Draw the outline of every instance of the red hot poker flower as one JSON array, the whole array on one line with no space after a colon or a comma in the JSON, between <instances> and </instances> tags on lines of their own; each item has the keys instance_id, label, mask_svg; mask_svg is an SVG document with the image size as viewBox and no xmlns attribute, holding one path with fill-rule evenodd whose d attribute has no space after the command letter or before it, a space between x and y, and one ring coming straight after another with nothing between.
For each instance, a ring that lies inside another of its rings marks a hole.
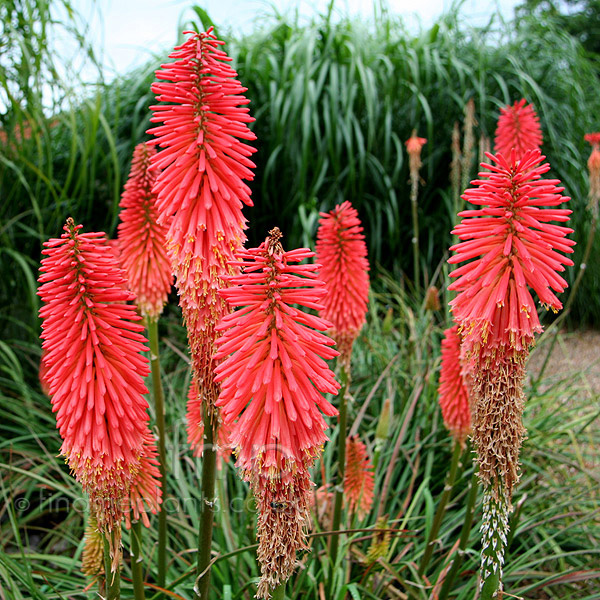
<instances>
[{"instance_id":1,"label":"red hot poker flower","mask_svg":"<svg viewBox=\"0 0 600 600\"><path fill-rule=\"evenodd\" d=\"M257 248L238 252L243 274L227 278L234 287L219 291L231 307L240 307L237 311L223 318L217 329L222 332L215 359L221 362L215 371L222 388L217 405L222 407L223 420L232 425L231 440L238 453L238 464L246 471L293 468L294 463L311 463L326 439L324 432L327 426L321 414L334 417L338 411L320 394L325 393L336 394L339 386L325 360L336 356L333 340L322 334L330 325L327 321L302 311L292 305L318 310L325 291L323 282L317 279L318 264L293 264L315 255L306 248L284 252L278 240L281 235L276 227L270 237Z\"/></svg>"},{"instance_id":2,"label":"red hot poker flower","mask_svg":"<svg viewBox=\"0 0 600 600\"><path fill-rule=\"evenodd\" d=\"M445 426L460 444L464 445L465 440L471 429L471 417L468 388L465 381L465 375L461 357L461 341L458 332L458 325L454 326L445 330L443 339L441 343L441 351L442 357L439 388L439 401Z\"/></svg>"},{"instance_id":3,"label":"red hot poker flower","mask_svg":"<svg viewBox=\"0 0 600 600\"><path fill-rule=\"evenodd\" d=\"M271 590L289 578L295 568L297 550L306 549L306 531L308 523L311 486L309 468L321 451L327 426L322 415L334 416L338 411L320 394L328 392L334 394L340 388L325 360L337 355L331 339L322 334L331 324L298 308L321 309L319 302L325 293L323 282L317 279L318 264L293 264L315 255L306 248L285 252L279 241L281 234L276 227L260 247L238 252L243 274L227 278L232 287L219 292L237 312L224 316L217 329L223 332L218 341L216 380L222 383L218 403L224 423L232 428L231 441L237 452L238 464L251 484L258 506L258 555L262 574L257 597L268 598Z\"/></svg>"},{"instance_id":4,"label":"red hot poker flower","mask_svg":"<svg viewBox=\"0 0 600 600\"><path fill-rule=\"evenodd\" d=\"M243 180L253 180L253 164L249 158L255 149L242 142L256 139L247 126L254 120L248 113L248 100L243 95L245 89L236 78L237 74L228 63L231 59L218 47L224 44L213 36L211 27L206 33L187 32L191 36L169 56L175 61L164 65L156 73L159 82L153 84L152 89L161 104L150 107L154 112L151 121L162 124L147 131L156 136L155 144L161 149L152 159L153 166L160 170L154 189L158 197L159 223L170 223L167 239L167 250L176 279L183 315L187 327L195 378L201 387L211 413L218 393L213 383L214 364L211 360L215 335L214 327L226 310L225 303L216 292L226 284L223 277L234 272L230 264L245 240L246 221L242 213L243 204L251 205L250 190Z\"/></svg>"},{"instance_id":5,"label":"red hot poker flower","mask_svg":"<svg viewBox=\"0 0 600 600\"><path fill-rule=\"evenodd\" d=\"M584 134L584 139L592 145L592 151L588 159L589 179L589 207L595 217L598 218L598 203L600 199L600 131L593 133Z\"/></svg>"},{"instance_id":6,"label":"red hot poker flower","mask_svg":"<svg viewBox=\"0 0 600 600\"><path fill-rule=\"evenodd\" d=\"M409 166L411 174L417 174L421 166L421 155L422 147L427 143L427 139L416 136L416 130L413 130L411 136L405 143L409 157Z\"/></svg>"},{"instance_id":7,"label":"red hot poker flower","mask_svg":"<svg viewBox=\"0 0 600 600\"><path fill-rule=\"evenodd\" d=\"M101 531L112 534L113 569L117 566L120 525L132 486L143 479L150 481L156 503L157 473L151 469L146 472L149 437L147 405L144 395L147 391L143 379L149 372L147 359L140 353L147 350L143 329L133 305L127 304L134 296L124 288L124 276L103 233L80 233L81 226L68 219L64 234L58 239L52 239L44 244L39 293L44 303L41 309L45 377L63 444L61 450L74 474L88 494Z\"/></svg>"},{"instance_id":8,"label":"red hot poker flower","mask_svg":"<svg viewBox=\"0 0 600 600\"><path fill-rule=\"evenodd\" d=\"M342 359L349 361L353 342L364 324L367 307L369 286L367 251L363 230L357 212L347 200L328 213L321 213L316 246L317 260L321 265L320 276L326 284L327 293L322 300L323 308L321 315L333 324L332 336L336 340Z\"/></svg>"},{"instance_id":9,"label":"red hot poker flower","mask_svg":"<svg viewBox=\"0 0 600 600\"><path fill-rule=\"evenodd\" d=\"M550 221L567 222L571 210L553 208L570 199L561 195L564 188L558 187L559 181L542 179L542 175L550 169L539 150L529 150L518 161L514 150L508 160L501 154L495 156L487 154L492 164L481 163L481 167L491 172L480 172L481 179L472 182L475 187L467 190L463 196L465 200L483 208L459 212L463 220L453 231L462 241L450 249L457 252L448 263L470 262L449 274L458 279L448 288L460 292L451 303L455 321L464 329L464 337L469 347L485 342L489 348L504 346L519 351L531 345L535 333L542 330L528 285L535 291L541 303L555 310L563 307L553 291L562 292L568 283L556 273L574 263L556 251L571 253L574 242L565 237L574 230L566 227L550 224Z\"/></svg>"},{"instance_id":10,"label":"red hot poker flower","mask_svg":"<svg viewBox=\"0 0 600 600\"><path fill-rule=\"evenodd\" d=\"M514 147L518 159L526 150L540 149L543 139L538 117L532 105L526 105L526 100L522 99L513 105L501 108L495 136L495 153L509 156Z\"/></svg>"},{"instance_id":11,"label":"red hot poker flower","mask_svg":"<svg viewBox=\"0 0 600 600\"><path fill-rule=\"evenodd\" d=\"M129 289L136 294L136 302L143 315L154 319L158 317L162 311L173 281L170 263L165 249L167 225L157 225L156 197L152 190L156 177L155 172L149 170L151 158L157 151L146 143L136 145L134 150L130 174L120 204L121 209L120 216L121 222L118 227L119 252L120 263L127 275Z\"/></svg>"},{"instance_id":12,"label":"red hot poker flower","mask_svg":"<svg viewBox=\"0 0 600 600\"><path fill-rule=\"evenodd\" d=\"M362 520L369 512L373 503L374 481L373 465L370 462L365 444L355 435L347 438L346 443L346 464L344 484L344 493L350 513L356 511L359 519Z\"/></svg>"}]
</instances>

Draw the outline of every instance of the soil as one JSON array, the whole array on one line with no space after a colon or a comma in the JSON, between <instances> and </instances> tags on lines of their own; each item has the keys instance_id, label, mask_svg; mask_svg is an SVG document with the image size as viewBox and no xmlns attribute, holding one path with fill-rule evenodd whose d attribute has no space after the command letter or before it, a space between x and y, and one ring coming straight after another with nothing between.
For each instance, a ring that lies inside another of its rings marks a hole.
<instances>
[{"instance_id":1,"label":"soil","mask_svg":"<svg viewBox=\"0 0 600 600\"><path fill-rule=\"evenodd\" d=\"M563 331L559 334L544 372L544 378L551 381L568 377L578 378L578 384L584 388L588 397L597 401L600 394L600 331L592 330L580 330L572 332ZM529 359L528 370L533 380L537 377L545 360L552 341L550 335L550 339L545 340L534 349Z\"/></svg>"}]
</instances>

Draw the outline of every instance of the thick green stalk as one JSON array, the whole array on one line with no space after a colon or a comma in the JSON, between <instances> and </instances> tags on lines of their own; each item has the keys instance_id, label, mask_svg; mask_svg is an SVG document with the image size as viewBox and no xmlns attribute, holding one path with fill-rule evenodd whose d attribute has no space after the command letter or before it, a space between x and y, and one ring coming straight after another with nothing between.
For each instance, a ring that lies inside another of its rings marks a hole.
<instances>
[{"instance_id":1,"label":"thick green stalk","mask_svg":"<svg viewBox=\"0 0 600 600\"><path fill-rule=\"evenodd\" d=\"M433 553L436 543L438 533L445 514L447 505L455 480L461 454L463 449L460 442L455 441L453 451L450 467L445 484L443 492L438 505L427 541L426 548L419 567L419 574L423 575Z\"/></svg>"},{"instance_id":2,"label":"thick green stalk","mask_svg":"<svg viewBox=\"0 0 600 600\"><path fill-rule=\"evenodd\" d=\"M210 578L210 566L212 542L212 535L215 507L216 456L215 435L214 426L206 407L206 403L203 403L204 443L202 473L202 496L201 500L197 563L196 582L194 589L195 597L201 600L208 600Z\"/></svg>"},{"instance_id":3,"label":"thick green stalk","mask_svg":"<svg viewBox=\"0 0 600 600\"><path fill-rule=\"evenodd\" d=\"M147 318L147 323L150 351L150 357L156 420L158 432L158 448L163 499L166 498L166 467L165 418L164 397L161 379L161 375L158 336L158 324L157 319ZM166 582L166 557L167 535L167 513L160 506L158 517L158 547L157 551L158 573L157 583L160 587L164 587Z\"/></svg>"},{"instance_id":4,"label":"thick green stalk","mask_svg":"<svg viewBox=\"0 0 600 600\"><path fill-rule=\"evenodd\" d=\"M413 235L412 239L413 253L414 285L418 297L420 287L420 266L419 243L419 232L418 209L417 199L418 197L418 188L419 178L418 173L411 174L411 203L412 215Z\"/></svg>"},{"instance_id":5,"label":"thick green stalk","mask_svg":"<svg viewBox=\"0 0 600 600\"><path fill-rule=\"evenodd\" d=\"M339 413L338 454L338 459L337 480L332 528L333 533L331 539L330 550L331 572L332 575L330 585L333 583L333 572L337 559L339 543L339 534L335 533L340 529L342 510L344 487L345 472L347 415L347 395L350 377L349 370L349 366L342 364L340 376L341 381Z\"/></svg>"},{"instance_id":6,"label":"thick green stalk","mask_svg":"<svg viewBox=\"0 0 600 600\"><path fill-rule=\"evenodd\" d=\"M106 536L104 536L104 558L105 580L105 600L120 600L120 573L119 566L115 572L111 572L112 562L110 554L110 545Z\"/></svg>"},{"instance_id":7,"label":"thick green stalk","mask_svg":"<svg viewBox=\"0 0 600 600\"><path fill-rule=\"evenodd\" d=\"M132 578L134 590L134 596L135 600L145 600L144 584L144 580L142 564L142 555L141 551L142 539L142 525L140 521L132 522L130 535L131 539L131 564Z\"/></svg>"},{"instance_id":8,"label":"thick green stalk","mask_svg":"<svg viewBox=\"0 0 600 600\"><path fill-rule=\"evenodd\" d=\"M285 598L285 589L286 585L285 582L284 582L271 591L271 596L272 600L284 600Z\"/></svg>"},{"instance_id":9,"label":"thick green stalk","mask_svg":"<svg viewBox=\"0 0 600 600\"><path fill-rule=\"evenodd\" d=\"M459 545L450 570L446 576L440 592L438 600L446 600L456 577L462 565L466 548L471 530L478 490L478 481L476 470L471 479L469 493L467 499L465 516L460 534Z\"/></svg>"}]
</instances>

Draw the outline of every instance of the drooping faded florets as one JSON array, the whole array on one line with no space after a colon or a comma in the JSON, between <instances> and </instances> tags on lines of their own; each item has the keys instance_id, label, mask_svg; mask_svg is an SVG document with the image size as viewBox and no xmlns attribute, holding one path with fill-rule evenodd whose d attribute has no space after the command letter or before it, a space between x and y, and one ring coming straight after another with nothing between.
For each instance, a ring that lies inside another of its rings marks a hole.
<instances>
[{"instance_id":1,"label":"drooping faded florets","mask_svg":"<svg viewBox=\"0 0 600 600\"><path fill-rule=\"evenodd\" d=\"M152 489L155 504L160 501L158 474L146 460L151 444L143 378L149 373L148 360L140 353L148 350L134 305L126 304L134 295L124 289L124 278L103 233L80 233L81 226L68 219L63 236L44 243L39 293L44 304L41 310L45 377L63 444L60 451L88 495L101 532L111 534L114 569L117 563L120 526L133 486L144 480L143 490Z\"/></svg>"},{"instance_id":2,"label":"drooping faded florets","mask_svg":"<svg viewBox=\"0 0 600 600\"><path fill-rule=\"evenodd\" d=\"M134 150L130 174L120 204L121 209L120 216L121 222L118 227L118 245L120 263L126 273L129 289L136 294L136 302L142 314L154 319L160 315L166 302L173 280L170 263L165 249L167 226L157 224L156 197L152 189L156 179L156 173L150 170L151 157L156 153L156 149L142 142L136 146Z\"/></svg>"},{"instance_id":3,"label":"drooping faded florets","mask_svg":"<svg viewBox=\"0 0 600 600\"><path fill-rule=\"evenodd\" d=\"M364 323L367 308L369 285L367 250L361 224L356 211L347 200L328 213L321 213L316 245L317 261L321 265L320 276L325 283L327 292L322 300L323 308L320 314L334 325L331 334L336 341L342 359L349 364L352 345Z\"/></svg>"},{"instance_id":4,"label":"drooping faded florets","mask_svg":"<svg viewBox=\"0 0 600 600\"><path fill-rule=\"evenodd\" d=\"M296 264L315 255L307 249L284 251L280 242L281 233L275 228L265 242L257 248L239 251L239 263L243 274L227 278L231 287L219 292L237 312L224 316L217 329L223 334L218 340L216 381L221 383L221 392L217 404L226 425L231 427L231 440L245 478L251 483L260 513L258 524L259 547L258 552L262 574L258 597L268 597L270 590L288 578L295 567L297 550L304 548L311 485L308 470L321 451L327 426L322 415L334 416L338 412L321 394L326 393L336 394L339 386L325 360L336 356L332 340L323 334L332 324L301 310L305 308L318 310L322 308L319 303L325 293L324 283L317 278L318 264Z\"/></svg>"},{"instance_id":5,"label":"drooping faded florets","mask_svg":"<svg viewBox=\"0 0 600 600\"><path fill-rule=\"evenodd\" d=\"M527 105L524 98L512 105L501 108L495 136L495 153L509 156L513 149L518 160L527 150L541 149L543 139L538 117L532 105Z\"/></svg>"}]
</instances>

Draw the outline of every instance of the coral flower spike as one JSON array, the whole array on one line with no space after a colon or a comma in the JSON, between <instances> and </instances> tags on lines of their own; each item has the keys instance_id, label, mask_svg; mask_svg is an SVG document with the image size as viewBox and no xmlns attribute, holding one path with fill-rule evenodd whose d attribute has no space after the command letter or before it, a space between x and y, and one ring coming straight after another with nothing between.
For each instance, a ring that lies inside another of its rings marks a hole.
<instances>
[{"instance_id":1,"label":"coral flower spike","mask_svg":"<svg viewBox=\"0 0 600 600\"><path fill-rule=\"evenodd\" d=\"M584 134L584 139L592 145L592 150L588 159L589 181L589 202L588 206L590 209L594 218L598 219L598 203L600 199L600 131L593 133Z\"/></svg>"},{"instance_id":2,"label":"coral flower spike","mask_svg":"<svg viewBox=\"0 0 600 600\"><path fill-rule=\"evenodd\" d=\"M463 448L467 437L471 429L471 417L469 401L469 391L466 383L465 370L461 356L461 343L457 324L445 330L441 346L441 353L442 357L439 390L439 401L445 426L456 440Z\"/></svg>"},{"instance_id":3,"label":"coral flower spike","mask_svg":"<svg viewBox=\"0 0 600 600\"><path fill-rule=\"evenodd\" d=\"M44 245L39 294L44 304L41 309L45 377L63 444L61 450L76 478L90 497L91 507L97 519L99 530L110 538L113 571L118 566L121 521L129 503L139 513L149 502L151 511L160 500L158 472L153 466L154 441L149 430L144 378L149 372L147 359L141 353L147 350L143 329L133 305L127 303L134 295L125 290L123 273L103 233L81 233L81 226L68 219L61 238L48 240ZM142 491L147 501L135 496L135 489Z\"/></svg>"},{"instance_id":4,"label":"coral flower spike","mask_svg":"<svg viewBox=\"0 0 600 600\"><path fill-rule=\"evenodd\" d=\"M323 318L333 323L331 334L336 341L342 360L349 365L352 345L364 323L368 300L369 283L367 253L363 229L356 210L351 206L350 202L346 201L328 213L321 213L316 246L317 262L321 264L320 277L325 281L327 292L322 301L323 307L321 314Z\"/></svg>"},{"instance_id":5,"label":"coral flower spike","mask_svg":"<svg viewBox=\"0 0 600 600\"><path fill-rule=\"evenodd\" d=\"M448 288L460 292L451 303L455 321L463 328L465 341L470 347L484 344L492 348L505 347L519 352L530 347L535 333L542 330L529 288L534 290L542 304L556 311L563 307L554 292L563 292L568 283L558 274L574 262L558 252L572 253L575 242L565 237L574 230L554 224L550 221L567 222L572 211L556 207L570 199L561 195L564 188L558 187L559 181L541 178L551 168L539 150L529 150L518 161L514 150L510 156L486 154L492 163L480 165L491 172L480 172L481 179L472 182L475 187L468 189L463 196L466 201L483 208L458 213L464 219L452 231L462 241L450 248L457 253L447 261L452 264L470 261L449 275L457 279Z\"/></svg>"},{"instance_id":6,"label":"coral flower spike","mask_svg":"<svg viewBox=\"0 0 600 600\"><path fill-rule=\"evenodd\" d=\"M573 230L550 221L567 222L571 210L555 208L570 198L561 196L560 181L541 179L549 167L538 149L528 150L519 156L513 147L509 157L487 154L491 164L482 163L480 177L464 195L464 199L483 208L458 213L464 219L453 231L462 241L450 249L457 251L449 263L470 261L450 274L457 279L448 289L460 292L451 303L455 320L462 330L462 342L468 360L473 361L472 411L473 423L473 438L479 465L478 475L484 489L483 500L481 571L484 597L492 597L502 590L502 571L513 489L519 479L519 452L525 431L522 421L525 399L523 388L526 360L536 332L542 331L530 288L534 290L540 302L556 311L562 306L554 292L562 292L568 284L558 273L573 262L559 252L571 253L574 242L566 237Z\"/></svg>"},{"instance_id":7,"label":"coral flower spike","mask_svg":"<svg viewBox=\"0 0 600 600\"><path fill-rule=\"evenodd\" d=\"M205 33L185 32L191 36L169 56L175 61L164 65L155 74L160 81L153 84L152 89L161 104L153 106L152 122L162 124L149 130L156 138L153 142L161 149L152 159L153 168L162 169L153 188L157 195L158 223L169 224L167 239L167 252L172 264L190 345L194 374L200 390L211 408L216 398L216 391L212 390L214 327L225 311L225 304L216 291L226 284L223 277L234 272L230 264L245 240L246 221L242 213L243 204L251 205L250 190L243 180L252 180L254 164L249 158L255 149L242 142L256 139L247 126L254 120L248 113L248 99L243 96L245 89L236 78L237 74L228 63L231 59L219 48L223 43L214 36L211 28Z\"/></svg>"},{"instance_id":8,"label":"coral flower spike","mask_svg":"<svg viewBox=\"0 0 600 600\"><path fill-rule=\"evenodd\" d=\"M374 482L374 477L373 466L370 462L365 444L361 441L357 435L347 437L346 444L346 466L344 484L344 493L348 508L351 513L356 512L360 521L367 515L371 508L373 502Z\"/></svg>"},{"instance_id":9,"label":"coral flower spike","mask_svg":"<svg viewBox=\"0 0 600 600\"><path fill-rule=\"evenodd\" d=\"M118 227L119 256L120 263L126 272L129 287L136 295L136 302L143 316L156 319L162 311L173 281L170 262L166 254L165 246L168 227L157 223L156 197L152 190L157 174L149 170L151 157L156 154L155 148L144 143L135 146L130 173L120 204L121 209L120 216L121 222Z\"/></svg>"},{"instance_id":10,"label":"coral flower spike","mask_svg":"<svg viewBox=\"0 0 600 600\"><path fill-rule=\"evenodd\" d=\"M538 117L532 105L527 105L524 98L512 105L501 108L495 136L495 152L503 154L508 158L511 151L514 147L518 159L526 150L540 149L543 139Z\"/></svg>"},{"instance_id":11,"label":"coral flower spike","mask_svg":"<svg viewBox=\"0 0 600 600\"><path fill-rule=\"evenodd\" d=\"M224 317L218 327L223 335L217 340L218 350L215 359L221 361L216 370L222 388L218 401L224 423L231 427L231 441L238 457L237 464L251 484L258 504L258 554L262 575L257 597L267 598L271 590L288 579L296 566L296 551L305 548L311 484L308 469L319 455L326 439L323 415L336 416L337 410L323 397L323 393L336 394L339 386L325 360L336 356L333 340L322 334L331 324L300 309L304 308L318 310L325 291L323 282L317 278L318 264L296 264L315 255L308 248L284 252L280 242L281 233L276 227L258 248L242 250L238 254L243 274L227 278L232 287L219 291L230 306L239 309Z\"/></svg>"}]
</instances>

